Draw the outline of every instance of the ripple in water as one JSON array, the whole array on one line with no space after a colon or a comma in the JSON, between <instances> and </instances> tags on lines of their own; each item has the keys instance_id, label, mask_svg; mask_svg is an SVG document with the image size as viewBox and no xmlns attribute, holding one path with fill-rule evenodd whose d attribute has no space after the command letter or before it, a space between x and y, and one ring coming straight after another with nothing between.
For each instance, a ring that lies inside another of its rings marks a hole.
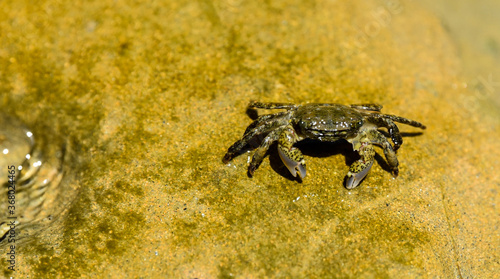
<instances>
[{"instance_id":1,"label":"ripple in water","mask_svg":"<svg viewBox=\"0 0 500 279\"><path fill-rule=\"evenodd\" d=\"M43 224L51 220L58 209L58 187L63 177L62 169L65 152L65 148L56 146L57 152L48 152L52 158L45 157L41 145L37 141L37 135L33 134L20 120L0 113L0 246L6 245L9 241L5 240L11 232L10 224L13 220L16 225L15 231L16 243L19 239L33 234L44 226ZM9 192L9 166L15 166L15 200L10 195L14 192ZM14 212L9 211L13 209L11 205L15 206ZM16 204L11 204L13 199Z\"/></svg>"}]
</instances>

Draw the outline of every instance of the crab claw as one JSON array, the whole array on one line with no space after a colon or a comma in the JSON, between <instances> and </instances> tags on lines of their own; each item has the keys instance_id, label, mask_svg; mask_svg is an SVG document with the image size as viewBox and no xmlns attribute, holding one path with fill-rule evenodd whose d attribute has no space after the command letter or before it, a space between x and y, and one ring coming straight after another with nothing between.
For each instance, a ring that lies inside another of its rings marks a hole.
<instances>
[{"instance_id":1,"label":"crab claw","mask_svg":"<svg viewBox=\"0 0 500 279\"><path fill-rule=\"evenodd\" d=\"M362 168L359 172L355 172L353 167L352 166L347 174L346 188L348 189L352 189L358 186L359 184L368 173L373 165L373 161L369 161L366 165L362 166ZM355 162L353 165L357 163L359 162Z\"/></svg>"},{"instance_id":2,"label":"crab claw","mask_svg":"<svg viewBox=\"0 0 500 279\"><path fill-rule=\"evenodd\" d=\"M278 148L278 152L281 159L290 172L295 178L298 172L301 179L302 179L306 176L305 161L302 157L303 156L299 156L299 161L296 161L292 159L284 152L283 152L282 148ZM296 148L292 148L292 153L295 149Z\"/></svg>"}]
</instances>

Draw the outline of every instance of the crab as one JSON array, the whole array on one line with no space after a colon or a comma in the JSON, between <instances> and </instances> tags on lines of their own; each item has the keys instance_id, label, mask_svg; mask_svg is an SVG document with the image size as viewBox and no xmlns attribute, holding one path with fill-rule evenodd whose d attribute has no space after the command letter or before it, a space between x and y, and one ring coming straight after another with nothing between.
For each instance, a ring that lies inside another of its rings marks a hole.
<instances>
[{"instance_id":1,"label":"crab","mask_svg":"<svg viewBox=\"0 0 500 279\"><path fill-rule=\"evenodd\" d=\"M344 139L351 143L354 151L358 152L360 158L351 165L345 179L345 186L348 190L358 186L368 173L374 162L375 154L374 145L379 146L383 149L385 157L394 177L398 176L399 172L396 152L404 141L394 121L423 129L427 129L424 125L416 121L393 115L381 114L382 105L376 104L359 104L347 105L328 103L314 103L299 105L288 103L267 103L252 101L248 104L248 109L284 109L285 111L259 116L253 123L248 126L241 139L235 142L228 150L223 158L223 162L227 163L235 157L241 154L251 141L260 136L264 136L260 145L255 151L247 171L251 177L263 160L271 144L277 141L278 153L283 163L295 178L298 174L302 180L306 175L306 163L302 153L294 144L305 139L310 139L328 142L333 142ZM386 128L393 144L391 144L379 128Z\"/></svg>"}]
</instances>

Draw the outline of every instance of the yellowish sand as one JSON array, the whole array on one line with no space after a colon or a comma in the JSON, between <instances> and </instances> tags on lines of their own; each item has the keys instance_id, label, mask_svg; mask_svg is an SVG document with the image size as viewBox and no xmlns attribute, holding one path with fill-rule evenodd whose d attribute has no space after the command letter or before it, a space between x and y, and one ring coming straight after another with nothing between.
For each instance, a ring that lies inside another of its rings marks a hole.
<instances>
[{"instance_id":1,"label":"yellowish sand","mask_svg":"<svg viewBox=\"0 0 500 279\"><path fill-rule=\"evenodd\" d=\"M470 81L471 70L464 70L460 41L444 27L439 16L413 1L241 1L237 0L215 1L41 1L20 1L0 1L0 109L21 119L37 134L68 140L74 160L66 163L67 181L78 189L76 197L54 221L17 246L18 270L12 275L2 266L4 276L39 278L57 277L148 278L311 278L460 277L490 278L500 269L498 248L500 163L498 92ZM341 150L326 151L307 145L307 176L302 183L292 180L273 150L251 179L246 174L248 155L244 153L226 165L220 162L228 147L241 136L251 119L244 113L249 100L289 102L383 103L385 112L421 121L429 127L420 135L418 129L400 125L406 140L399 152L400 176L396 179L378 162L360 186L350 192L341 185L348 168ZM478 63L498 56L498 38L479 38L493 51L483 53Z\"/></svg>"}]
</instances>

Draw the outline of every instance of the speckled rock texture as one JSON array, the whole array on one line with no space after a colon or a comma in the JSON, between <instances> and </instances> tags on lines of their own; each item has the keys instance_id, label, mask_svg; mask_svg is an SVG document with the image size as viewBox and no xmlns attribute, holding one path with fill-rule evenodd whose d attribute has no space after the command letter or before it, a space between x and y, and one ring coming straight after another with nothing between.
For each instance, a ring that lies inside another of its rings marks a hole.
<instances>
[{"instance_id":1,"label":"speckled rock texture","mask_svg":"<svg viewBox=\"0 0 500 279\"><path fill-rule=\"evenodd\" d=\"M16 243L16 272L10 272L2 259L3 276L21 278L383 278L491 278L500 270L499 257L500 122L500 76L492 65L498 65L500 37L496 34L478 33L472 45L480 45L477 60L472 60L464 33L429 6L408 0L302 1L114 1L19 1L0 1L0 110L23 121L44 142L64 142L67 152L61 184L70 194L45 192L46 202L64 204L64 210L45 213L51 220L38 225ZM253 120L245 113L248 101L278 102L379 103L384 105L383 112L417 120L428 126L425 131L399 124L405 140L398 152L401 172L396 180L388 170L381 149L372 170L359 187L348 191L342 184L353 154L350 144L301 143L307 164L307 175L302 181L294 179L281 162L274 145L252 178L246 176L250 153L243 154L227 164L221 163L226 150ZM481 17L465 17L460 20L480 25Z\"/></svg>"}]
</instances>

